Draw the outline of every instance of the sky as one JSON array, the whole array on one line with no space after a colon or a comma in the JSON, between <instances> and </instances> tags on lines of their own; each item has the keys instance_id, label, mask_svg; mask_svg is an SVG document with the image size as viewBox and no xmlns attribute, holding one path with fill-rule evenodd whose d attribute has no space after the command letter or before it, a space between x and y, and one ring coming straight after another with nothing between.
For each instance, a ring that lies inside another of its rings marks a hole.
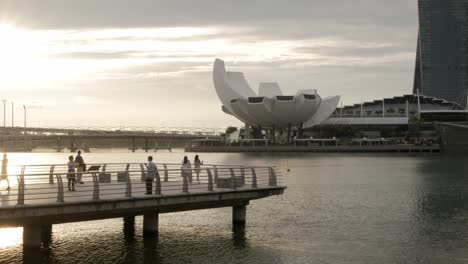
<instances>
[{"instance_id":1,"label":"sky","mask_svg":"<svg viewBox=\"0 0 468 264\"><path fill-rule=\"evenodd\" d=\"M183 0L160 1L156 0L0 0L0 99L7 99L7 124L11 126L11 101L15 102L15 125L23 125L23 105L27 105L28 126L83 126L206 127L217 128L241 124L236 119L223 113L213 85L212 69L214 58L224 59L228 71L243 71L250 85L256 90L259 82L277 81L285 94L293 94L300 89L316 89L321 96L341 95L343 105L411 93L413 80L418 23L416 0L239 0Z\"/></svg>"}]
</instances>

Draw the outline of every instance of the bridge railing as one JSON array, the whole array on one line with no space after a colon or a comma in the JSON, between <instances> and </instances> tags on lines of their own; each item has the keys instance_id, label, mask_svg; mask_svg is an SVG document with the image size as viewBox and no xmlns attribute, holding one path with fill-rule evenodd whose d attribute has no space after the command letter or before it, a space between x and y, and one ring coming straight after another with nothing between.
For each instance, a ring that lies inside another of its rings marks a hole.
<instances>
[{"instance_id":1,"label":"bridge railing","mask_svg":"<svg viewBox=\"0 0 468 264\"><path fill-rule=\"evenodd\" d=\"M10 180L16 179L16 184L12 184L12 188L8 193L3 195L0 201L0 207L11 206L34 205L57 203L78 202L148 197L146 182L148 170L144 164L138 164L141 168L134 170L127 163L124 169L115 169L111 166L97 172L85 172L81 174L84 184L75 183L75 191L68 189L68 177L77 177L79 173L56 172L48 173L21 173L9 176ZM166 164L157 168L155 179L151 183L151 196L157 196L191 194L213 192L239 191L252 189L277 187L282 185L282 179L280 171L275 167L245 166L235 166L219 165L188 169L174 168L175 164ZM122 166L122 164L114 164L114 166ZM55 181L50 181L51 176Z\"/></svg>"},{"instance_id":2,"label":"bridge railing","mask_svg":"<svg viewBox=\"0 0 468 264\"><path fill-rule=\"evenodd\" d=\"M47 164L27 165L23 165L9 166L8 168L9 174L13 175L14 174L28 175L33 174L44 174L49 173L49 182L52 183L55 181L55 177L53 175L56 173L67 173L69 167L64 163L59 164ZM138 170L143 171L146 167L147 163L87 163L88 170L92 166L98 166L99 168L97 172L122 171L136 171ZM246 165L209 164L206 163L200 166L201 169L212 168L214 169L219 168L224 168L229 167L240 168ZM157 166L166 170L171 169L181 169L181 163L157 163ZM193 163L191 167L195 167Z\"/></svg>"}]
</instances>

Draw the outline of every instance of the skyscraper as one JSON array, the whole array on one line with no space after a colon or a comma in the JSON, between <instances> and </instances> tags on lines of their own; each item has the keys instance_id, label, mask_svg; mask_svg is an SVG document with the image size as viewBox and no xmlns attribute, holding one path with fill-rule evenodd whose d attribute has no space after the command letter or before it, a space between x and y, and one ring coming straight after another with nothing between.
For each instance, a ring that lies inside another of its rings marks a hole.
<instances>
[{"instance_id":1,"label":"skyscraper","mask_svg":"<svg viewBox=\"0 0 468 264\"><path fill-rule=\"evenodd\" d=\"M414 93L419 92L427 96L431 96L456 102L465 107L467 106L468 76L468 0L418 0L419 10L419 32L417 49L414 85Z\"/></svg>"}]
</instances>

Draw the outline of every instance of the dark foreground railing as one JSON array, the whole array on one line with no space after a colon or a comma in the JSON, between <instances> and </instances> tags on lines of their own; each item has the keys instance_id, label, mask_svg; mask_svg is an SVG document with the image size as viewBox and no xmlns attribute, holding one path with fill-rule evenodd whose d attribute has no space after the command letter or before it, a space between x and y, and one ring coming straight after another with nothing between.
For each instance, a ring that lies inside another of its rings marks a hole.
<instances>
[{"instance_id":1,"label":"dark foreground railing","mask_svg":"<svg viewBox=\"0 0 468 264\"><path fill-rule=\"evenodd\" d=\"M148 171L145 163L107 163L103 164L88 164L88 168L93 165L100 166L98 171L81 173L84 184L75 183L76 191L68 191L67 166L63 164L33 165L20 166L12 169L20 172L9 175L12 189L7 193L3 193L3 197L0 203L0 207L23 205L41 205L45 204L119 199L146 196L146 176ZM155 178L152 184L152 196L179 195L188 195L198 193L232 191L276 187L281 185L281 173L276 167L266 166L203 165L199 168L182 169L180 164L163 163L158 165ZM74 173L75 179L80 173Z\"/></svg>"}]
</instances>

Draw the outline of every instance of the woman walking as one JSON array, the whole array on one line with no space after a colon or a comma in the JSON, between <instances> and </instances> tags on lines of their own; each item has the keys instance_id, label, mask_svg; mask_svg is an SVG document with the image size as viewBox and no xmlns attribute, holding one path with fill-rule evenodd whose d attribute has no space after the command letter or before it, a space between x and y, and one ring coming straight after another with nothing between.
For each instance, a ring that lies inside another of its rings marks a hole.
<instances>
[{"instance_id":1,"label":"woman walking","mask_svg":"<svg viewBox=\"0 0 468 264\"><path fill-rule=\"evenodd\" d=\"M75 175L75 168L76 164L74 162L74 158L73 156L69 156L68 169L67 177L68 183L68 190L71 191L76 191L75 188L75 180L76 182Z\"/></svg>"},{"instance_id":2,"label":"woman walking","mask_svg":"<svg viewBox=\"0 0 468 264\"><path fill-rule=\"evenodd\" d=\"M7 191L10 191L10 184L7 171L8 164L8 160L7 155L5 152L3 155L2 166L2 168L0 178L0 182L4 180L8 181L7 182Z\"/></svg>"},{"instance_id":3,"label":"woman walking","mask_svg":"<svg viewBox=\"0 0 468 264\"><path fill-rule=\"evenodd\" d=\"M192 177L192 173L191 164L187 156L184 156L181 169L182 169L182 176L188 178L188 181L191 185L193 182Z\"/></svg>"},{"instance_id":4,"label":"woman walking","mask_svg":"<svg viewBox=\"0 0 468 264\"><path fill-rule=\"evenodd\" d=\"M197 182L200 183L199 176L201 172L201 165L203 165L203 161L200 161L199 156L200 155L196 155L194 161L194 165L195 169L194 170L197 176Z\"/></svg>"}]
</instances>

